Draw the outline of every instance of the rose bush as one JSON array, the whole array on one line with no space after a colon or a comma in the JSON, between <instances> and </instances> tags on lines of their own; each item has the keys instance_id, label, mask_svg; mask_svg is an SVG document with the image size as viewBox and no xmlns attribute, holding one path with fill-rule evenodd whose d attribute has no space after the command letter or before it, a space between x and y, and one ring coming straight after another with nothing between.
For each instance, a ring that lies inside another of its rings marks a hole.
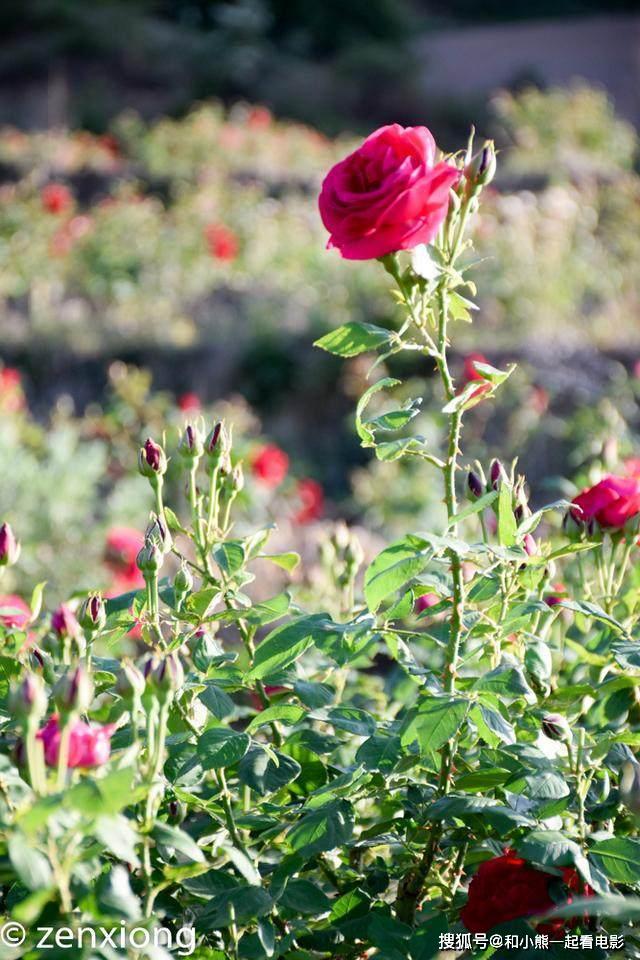
<instances>
[{"instance_id":1,"label":"rose bush","mask_svg":"<svg viewBox=\"0 0 640 960\"><path fill-rule=\"evenodd\" d=\"M460 321L471 321L476 303L469 232L496 164L491 142L475 152L472 137L466 149L439 162L431 145L428 165L456 171L430 244L407 248L432 214L428 189L392 209L408 218L375 267L392 279L397 310L385 327L351 320L320 338L319 347L338 356L377 361L406 351L433 369L440 387L432 437L420 433L420 402L390 375L371 380L356 405L355 432L383 469L408 460L444 505L428 530L409 520L409 532L367 551L352 527L336 523L318 541L322 577L278 537L267 514L257 529L242 462L254 463L255 448L203 413L139 434L136 451L124 448L147 496L136 525L114 531L106 558L117 589L104 596L101 574L48 613L47 588L39 583L25 606L4 597L2 610L0 849L4 914L27 928L25 951L36 953L34 927L145 929L193 927L194 949L208 960L429 959L446 949L469 956L473 932L516 936L521 956L534 956L529 937L547 937L547 956L568 956L577 936L581 956L607 957L603 938L614 937L618 954L637 956L640 876L638 729L638 518L633 489L608 470L589 480L601 490L532 509L529 490L515 463L464 460L463 421L468 410L490 412L492 399L513 372L476 359L467 384L456 384L449 350ZM289 481L276 457L289 519L300 524L317 517L324 507L322 490L312 478ZM377 181L408 190L425 169L391 147L373 164L365 192ZM4 575L16 584L34 546L21 544L20 515L4 530ZM362 212L362 189L342 196L345 217ZM369 243L379 227L388 242L387 205L367 225ZM606 522L583 522L582 513L593 508ZM404 132L412 143L433 143L424 133ZM265 592L272 570L287 581ZM491 943L482 955L500 955Z\"/></svg>"}]
</instances>

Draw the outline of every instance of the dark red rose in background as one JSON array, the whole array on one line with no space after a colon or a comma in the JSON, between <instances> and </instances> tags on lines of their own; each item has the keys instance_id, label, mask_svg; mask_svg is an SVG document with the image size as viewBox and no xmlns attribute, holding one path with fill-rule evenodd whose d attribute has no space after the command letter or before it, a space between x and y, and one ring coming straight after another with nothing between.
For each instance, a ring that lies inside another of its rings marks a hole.
<instances>
[{"instance_id":1,"label":"dark red rose in background","mask_svg":"<svg viewBox=\"0 0 640 960\"><path fill-rule=\"evenodd\" d=\"M56 183L51 183L44 187L41 192L41 201L45 210L51 214L58 215L65 212L70 209L73 203L73 197L69 189L64 184Z\"/></svg>"},{"instance_id":2,"label":"dark red rose in background","mask_svg":"<svg viewBox=\"0 0 640 960\"><path fill-rule=\"evenodd\" d=\"M583 882L573 868L564 868L561 878L534 868L512 851L506 851L504 855L484 862L480 865L469 886L467 902L461 911L461 920L471 933L485 933L502 923L546 913L558 905L550 894L550 887L561 882L567 889L566 903L572 903L571 891L587 897L593 895L591 888ZM565 920L557 920L540 927L541 932L553 932L564 929Z\"/></svg>"},{"instance_id":3,"label":"dark red rose in background","mask_svg":"<svg viewBox=\"0 0 640 960\"><path fill-rule=\"evenodd\" d=\"M432 241L448 212L450 188L457 183L461 173L452 165L444 162L436 163L436 146L433 136L426 127L404 127L394 124L380 128L369 136L358 149L334 166L325 177L319 199L319 210L324 225L331 235L328 246L337 248L344 258L357 260L372 259Z\"/></svg>"},{"instance_id":4,"label":"dark red rose in background","mask_svg":"<svg viewBox=\"0 0 640 960\"><path fill-rule=\"evenodd\" d=\"M221 224L211 224L205 228L204 234L211 256L215 259L226 261L232 261L237 257L239 248L238 240L234 232L229 228Z\"/></svg>"},{"instance_id":5,"label":"dark red rose in background","mask_svg":"<svg viewBox=\"0 0 640 960\"><path fill-rule=\"evenodd\" d=\"M572 515L576 520L586 522L593 519L604 528L622 528L626 521L640 512L640 478L607 475L594 486L583 491L573 499Z\"/></svg>"},{"instance_id":6,"label":"dark red rose in background","mask_svg":"<svg viewBox=\"0 0 640 960\"><path fill-rule=\"evenodd\" d=\"M477 390L472 393L473 397L479 396L491 390L491 384L483 378L482 374L476 368L476 363L481 363L488 364L489 362L485 356L479 353L471 353L466 356L464 360L463 373L463 383L466 387L467 383L479 381L481 382Z\"/></svg>"},{"instance_id":7,"label":"dark red rose in background","mask_svg":"<svg viewBox=\"0 0 640 960\"><path fill-rule=\"evenodd\" d=\"M274 444L269 444L262 447L253 458L251 466L253 476L267 487L276 487L285 479L289 466L289 457L284 451Z\"/></svg>"},{"instance_id":8,"label":"dark red rose in background","mask_svg":"<svg viewBox=\"0 0 640 960\"><path fill-rule=\"evenodd\" d=\"M297 493L301 506L294 516L294 522L300 525L306 524L318 519L323 515L324 507L324 492L322 486L316 481L310 478L306 478L299 481L297 485Z\"/></svg>"}]
</instances>

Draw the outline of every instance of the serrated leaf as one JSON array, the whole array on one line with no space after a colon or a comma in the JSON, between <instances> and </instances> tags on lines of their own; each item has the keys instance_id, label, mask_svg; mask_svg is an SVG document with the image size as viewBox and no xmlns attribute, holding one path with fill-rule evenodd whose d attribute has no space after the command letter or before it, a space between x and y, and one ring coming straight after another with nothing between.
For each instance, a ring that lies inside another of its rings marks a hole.
<instances>
[{"instance_id":1,"label":"serrated leaf","mask_svg":"<svg viewBox=\"0 0 640 960\"><path fill-rule=\"evenodd\" d=\"M376 350L377 348L390 342L393 335L391 331L369 323L350 322L330 331L313 344L328 352L341 357L354 357L364 352Z\"/></svg>"}]
</instances>

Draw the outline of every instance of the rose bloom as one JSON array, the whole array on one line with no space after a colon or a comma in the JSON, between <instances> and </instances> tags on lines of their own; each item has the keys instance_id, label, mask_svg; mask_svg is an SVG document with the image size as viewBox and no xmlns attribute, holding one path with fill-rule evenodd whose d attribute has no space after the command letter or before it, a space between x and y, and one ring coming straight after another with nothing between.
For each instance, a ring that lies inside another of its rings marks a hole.
<instances>
[{"instance_id":1,"label":"rose bloom","mask_svg":"<svg viewBox=\"0 0 640 960\"><path fill-rule=\"evenodd\" d=\"M8 413L16 413L25 408L25 399L20 372L16 369L11 367L3 367L0 371L0 409Z\"/></svg>"},{"instance_id":2,"label":"rose bloom","mask_svg":"<svg viewBox=\"0 0 640 960\"><path fill-rule=\"evenodd\" d=\"M45 186L41 192L41 201L45 210L51 214L58 215L65 212L70 209L73 203L73 197L68 187L63 184L57 183L52 183Z\"/></svg>"},{"instance_id":3,"label":"rose bloom","mask_svg":"<svg viewBox=\"0 0 640 960\"><path fill-rule=\"evenodd\" d=\"M100 766L108 761L110 754L110 740L115 728L115 724L109 724L102 726L95 724L89 724L77 719L72 722L72 726L69 743L68 768L88 768ZM38 732L37 737L43 742L45 759L48 766L55 767L58 762L61 734L58 716L54 714L42 729Z\"/></svg>"},{"instance_id":4,"label":"rose bloom","mask_svg":"<svg viewBox=\"0 0 640 960\"><path fill-rule=\"evenodd\" d=\"M318 519L323 515L324 507L324 492L322 486L316 481L310 478L306 478L298 481L296 492L301 503L301 507L295 514L293 518L294 522L300 525L306 524Z\"/></svg>"},{"instance_id":5,"label":"rose bloom","mask_svg":"<svg viewBox=\"0 0 640 960\"><path fill-rule=\"evenodd\" d=\"M460 917L466 928L472 933L486 933L499 924L548 912L557 905L550 895L550 886L561 881L570 891L581 892L581 896L592 896L593 892L590 887L582 882L574 868L564 868L560 878L531 867L513 851L507 850L504 855L484 862L480 865L469 886L467 902L461 911ZM539 927L545 932L555 932L564 928L564 919ZM572 897L568 894L565 902L572 903Z\"/></svg>"},{"instance_id":6,"label":"rose bloom","mask_svg":"<svg viewBox=\"0 0 640 960\"><path fill-rule=\"evenodd\" d=\"M251 469L254 477L266 486L271 487L276 487L285 479L289 466L289 456L275 444L269 444L262 447L254 457L251 464Z\"/></svg>"},{"instance_id":7,"label":"rose bloom","mask_svg":"<svg viewBox=\"0 0 640 960\"><path fill-rule=\"evenodd\" d=\"M431 593L426 593L418 597L415 602L415 611L419 614L436 605L441 601L437 594L430 592Z\"/></svg>"},{"instance_id":8,"label":"rose bloom","mask_svg":"<svg viewBox=\"0 0 640 960\"><path fill-rule=\"evenodd\" d=\"M108 531L105 554L105 563L113 575L113 596L144 587L144 579L136 563L137 555L144 545L144 537L136 530L124 527L115 527Z\"/></svg>"},{"instance_id":9,"label":"rose bloom","mask_svg":"<svg viewBox=\"0 0 640 960\"><path fill-rule=\"evenodd\" d=\"M68 637L75 638L79 636L81 629L74 612L67 604L62 603L53 613L51 623L52 629L61 637Z\"/></svg>"},{"instance_id":10,"label":"rose bloom","mask_svg":"<svg viewBox=\"0 0 640 960\"><path fill-rule=\"evenodd\" d=\"M182 412L191 414L200 412L201 408L201 404L199 396L194 392L188 392L178 396L177 403L178 407Z\"/></svg>"},{"instance_id":11,"label":"rose bloom","mask_svg":"<svg viewBox=\"0 0 640 960\"><path fill-rule=\"evenodd\" d=\"M328 246L337 248L344 258L360 260L377 258L432 241L449 210L449 190L459 181L460 173L456 167L445 162L436 163L436 146L433 136L426 127L404 127L395 124L382 127L370 135L358 149L334 166L325 177L319 199L319 210L323 222L330 235Z\"/></svg>"},{"instance_id":12,"label":"rose bloom","mask_svg":"<svg viewBox=\"0 0 640 960\"><path fill-rule=\"evenodd\" d=\"M0 609L5 610L0 616L0 624L9 629L22 630L28 623L31 617L31 610L25 601L20 596L13 594L0 595Z\"/></svg>"},{"instance_id":13,"label":"rose bloom","mask_svg":"<svg viewBox=\"0 0 640 960\"><path fill-rule=\"evenodd\" d=\"M640 480L634 477L625 477L613 475L607 475L594 486L583 491L573 499L572 515L576 520L586 522L593 519L602 527L620 529L631 518L640 512Z\"/></svg>"},{"instance_id":14,"label":"rose bloom","mask_svg":"<svg viewBox=\"0 0 640 960\"><path fill-rule=\"evenodd\" d=\"M235 260L238 254L239 246L238 240L234 232L229 228L221 224L211 224L205 228L204 233L205 239L212 257L219 260L226 261L231 261Z\"/></svg>"}]
</instances>

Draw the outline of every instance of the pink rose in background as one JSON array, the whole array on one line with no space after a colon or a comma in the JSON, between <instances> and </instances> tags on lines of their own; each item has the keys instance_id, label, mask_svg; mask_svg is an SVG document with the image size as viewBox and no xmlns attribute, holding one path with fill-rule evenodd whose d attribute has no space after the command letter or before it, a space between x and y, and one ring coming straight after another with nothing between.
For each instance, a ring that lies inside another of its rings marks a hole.
<instances>
[{"instance_id":1,"label":"pink rose in background","mask_svg":"<svg viewBox=\"0 0 640 960\"><path fill-rule=\"evenodd\" d=\"M285 479L289 466L289 457L284 451L274 444L268 444L261 448L252 460L251 468L254 477L266 486L271 487L276 487Z\"/></svg>"},{"instance_id":2,"label":"pink rose in background","mask_svg":"<svg viewBox=\"0 0 640 960\"><path fill-rule=\"evenodd\" d=\"M110 740L115 728L115 724L109 724L102 726L95 724L88 724L80 720L74 720L72 726L69 745L68 768L88 768L100 766L108 761L110 754ZM42 729L38 732L37 737L43 742L46 765L53 767L57 765L61 736L58 715L53 715Z\"/></svg>"},{"instance_id":3,"label":"pink rose in background","mask_svg":"<svg viewBox=\"0 0 640 960\"><path fill-rule=\"evenodd\" d=\"M144 544L144 537L137 530L125 527L115 527L108 531L105 555L105 563L113 575L113 595L124 593L144 587L144 579L136 563L137 556Z\"/></svg>"},{"instance_id":4,"label":"pink rose in background","mask_svg":"<svg viewBox=\"0 0 640 960\"><path fill-rule=\"evenodd\" d=\"M415 602L415 610L417 614L419 614L438 604L440 600L439 596L435 593L429 592L418 597Z\"/></svg>"},{"instance_id":5,"label":"pink rose in background","mask_svg":"<svg viewBox=\"0 0 640 960\"><path fill-rule=\"evenodd\" d=\"M322 517L324 509L324 492L321 484L310 478L306 478L298 481L296 492L301 504L300 508L295 514L293 519L296 524L303 525L309 523Z\"/></svg>"},{"instance_id":6,"label":"pink rose in background","mask_svg":"<svg viewBox=\"0 0 640 960\"><path fill-rule=\"evenodd\" d=\"M632 476L628 477L607 475L594 486L583 491L573 499L572 515L576 520L586 522L593 519L603 527L610 528L622 528L626 521L640 512L640 479Z\"/></svg>"},{"instance_id":7,"label":"pink rose in background","mask_svg":"<svg viewBox=\"0 0 640 960\"><path fill-rule=\"evenodd\" d=\"M345 259L372 259L432 241L447 214L450 188L457 183L461 173L454 166L445 162L436 163L436 144L427 127L404 127L394 124L380 128L370 135L358 149L333 167L325 177L319 199L320 216L331 236L327 246L337 248Z\"/></svg>"},{"instance_id":8,"label":"pink rose in background","mask_svg":"<svg viewBox=\"0 0 640 960\"><path fill-rule=\"evenodd\" d=\"M31 610L25 601L20 596L14 594L0 595L0 609L8 611L0 614L0 623L5 627L11 629L22 630L28 623L31 617Z\"/></svg>"},{"instance_id":9,"label":"pink rose in background","mask_svg":"<svg viewBox=\"0 0 640 960\"><path fill-rule=\"evenodd\" d=\"M232 261L236 259L239 249L238 239L233 231L223 224L211 224L205 228L204 235L210 253L213 258L224 261Z\"/></svg>"}]
</instances>

